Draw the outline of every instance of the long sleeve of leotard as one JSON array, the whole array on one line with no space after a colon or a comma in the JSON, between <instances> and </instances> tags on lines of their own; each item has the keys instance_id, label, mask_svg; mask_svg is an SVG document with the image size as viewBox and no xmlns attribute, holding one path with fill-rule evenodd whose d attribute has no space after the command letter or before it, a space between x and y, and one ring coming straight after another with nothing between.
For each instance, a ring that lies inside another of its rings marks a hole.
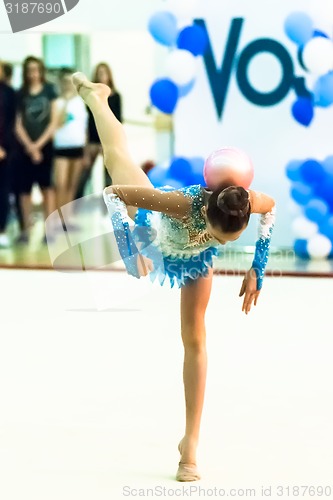
<instances>
[{"instance_id":1,"label":"long sleeve of leotard","mask_svg":"<svg viewBox=\"0 0 333 500\"><path fill-rule=\"evenodd\" d=\"M137 265L137 261L140 256L140 253L135 243L130 230L129 219L125 203L114 193L107 193L105 189L103 192L103 197L112 223L119 252L124 262L126 268L129 274L138 278L140 278Z\"/></svg>"},{"instance_id":2,"label":"long sleeve of leotard","mask_svg":"<svg viewBox=\"0 0 333 500\"><path fill-rule=\"evenodd\" d=\"M129 185L113 185L104 189L108 193L112 192L127 206L131 206L165 213L170 216L181 219L189 215L191 208L191 198L182 192L177 190L169 191L163 191L153 187L145 187Z\"/></svg>"},{"instance_id":3,"label":"long sleeve of leotard","mask_svg":"<svg viewBox=\"0 0 333 500\"><path fill-rule=\"evenodd\" d=\"M260 214L258 226L258 238L256 242L254 258L252 264L252 268L255 270L257 278L257 290L262 289L263 280L270 250L271 237L273 228L275 223L276 210L275 201L270 197L261 192L250 191L251 212Z\"/></svg>"}]
</instances>

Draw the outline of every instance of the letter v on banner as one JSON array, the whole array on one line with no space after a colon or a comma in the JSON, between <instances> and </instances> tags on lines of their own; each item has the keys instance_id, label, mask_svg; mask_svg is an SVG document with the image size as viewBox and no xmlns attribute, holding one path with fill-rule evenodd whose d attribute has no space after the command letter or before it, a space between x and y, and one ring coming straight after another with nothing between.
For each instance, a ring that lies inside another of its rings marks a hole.
<instances>
[{"instance_id":1,"label":"letter v on banner","mask_svg":"<svg viewBox=\"0 0 333 500\"><path fill-rule=\"evenodd\" d=\"M221 69L217 68L210 39L204 19L196 19L194 22L203 29L209 42L204 57L207 73L217 112L219 120L222 117L226 100L229 85L239 41L244 20L243 18L234 18L232 21L228 36L227 43L223 59Z\"/></svg>"}]
</instances>

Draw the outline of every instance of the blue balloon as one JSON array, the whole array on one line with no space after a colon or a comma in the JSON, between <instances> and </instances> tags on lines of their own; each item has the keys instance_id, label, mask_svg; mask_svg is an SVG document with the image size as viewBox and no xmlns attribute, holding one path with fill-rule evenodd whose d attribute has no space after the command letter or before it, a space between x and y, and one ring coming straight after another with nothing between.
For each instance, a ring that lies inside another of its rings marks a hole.
<instances>
[{"instance_id":1,"label":"blue balloon","mask_svg":"<svg viewBox=\"0 0 333 500\"><path fill-rule=\"evenodd\" d=\"M312 121L314 116L314 112L313 105L311 99L304 97L299 97L295 102L292 107L292 114L296 121L305 126L309 126Z\"/></svg>"},{"instance_id":2,"label":"blue balloon","mask_svg":"<svg viewBox=\"0 0 333 500\"><path fill-rule=\"evenodd\" d=\"M171 13L166 11L159 11L152 15L150 19L148 24L148 28L150 33L157 42L163 45L170 46L175 45L177 39L178 33L177 20L175 16Z\"/></svg>"},{"instance_id":3,"label":"blue balloon","mask_svg":"<svg viewBox=\"0 0 333 500\"><path fill-rule=\"evenodd\" d=\"M148 177L154 186L155 187L159 187L164 185L167 175L166 176L167 171L166 169L161 167L162 166L157 165L148 172Z\"/></svg>"},{"instance_id":4,"label":"blue balloon","mask_svg":"<svg viewBox=\"0 0 333 500\"><path fill-rule=\"evenodd\" d=\"M312 196L312 191L311 187L305 184L298 182L291 187L291 195L295 202L301 205L305 205L311 200Z\"/></svg>"},{"instance_id":5,"label":"blue balloon","mask_svg":"<svg viewBox=\"0 0 333 500\"><path fill-rule=\"evenodd\" d=\"M207 35L205 31L202 27L197 25L193 25L184 28L179 34L177 41L177 45L179 49L189 50L194 56L203 55L207 49L208 43L208 39Z\"/></svg>"},{"instance_id":6,"label":"blue balloon","mask_svg":"<svg viewBox=\"0 0 333 500\"><path fill-rule=\"evenodd\" d=\"M314 24L310 16L303 12L294 12L289 15L285 21L284 26L285 31L288 37L294 42L298 45L306 44L313 36Z\"/></svg>"},{"instance_id":7,"label":"blue balloon","mask_svg":"<svg viewBox=\"0 0 333 500\"><path fill-rule=\"evenodd\" d=\"M187 84L183 86L178 86L179 97L184 97L188 95L192 90L193 89L195 84L195 80L193 80Z\"/></svg>"},{"instance_id":8,"label":"blue balloon","mask_svg":"<svg viewBox=\"0 0 333 500\"><path fill-rule=\"evenodd\" d=\"M319 224L323 222L327 217L329 213L329 208L326 202L320 199L313 198L305 207L304 212L307 218L310 220Z\"/></svg>"},{"instance_id":9,"label":"blue balloon","mask_svg":"<svg viewBox=\"0 0 333 500\"><path fill-rule=\"evenodd\" d=\"M195 185L200 184L200 185L205 187L206 186L206 182L202 173L193 173L192 181L191 184Z\"/></svg>"},{"instance_id":10,"label":"blue balloon","mask_svg":"<svg viewBox=\"0 0 333 500\"><path fill-rule=\"evenodd\" d=\"M191 183L194 184L199 184L203 186L206 186L206 182L204 178L203 171L204 169L205 159L201 157L192 157L194 158L189 158L190 164L191 162L192 172L192 179Z\"/></svg>"},{"instance_id":11,"label":"blue balloon","mask_svg":"<svg viewBox=\"0 0 333 500\"><path fill-rule=\"evenodd\" d=\"M333 216L329 216L331 217L326 218L319 226L320 233L326 236L331 240L333 240Z\"/></svg>"},{"instance_id":12,"label":"blue balloon","mask_svg":"<svg viewBox=\"0 0 333 500\"><path fill-rule=\"evenodd\" d=\"M322 182L314 187L314 192L316 196L324 200L328 205L330 209L330 212L333 213L333 176L331 175L326 175Z\"/></svg>"},{"instance_id":13,"label":"blue balloon","mask_svg":"<svg viewBox=\"0 0 333 500\"><path fill-rule=\"evenodd\" d=\"M181 181L186 185L191 183L192 175L193 177L191 163L187 159L179 157L180 158L174 158L168 170L168 177L176 180Z\"/></svg>"},{"instance_id":14,"label":"blue balloon","mask_svg":"<svg viewBox=\"0 0 333 500\"><path fill-rule=\"evenodd\" d=\"M329 102L322 97L319 92L316 95L316 90L315 88L314 95L314 106L324 108L328 108L332 103Z\"/></svg>"},{"instance_id":15,"label":"blue balloon","mask_svg":"<svg viewBox=\"0 0 333 500\"><path fill-rule=\"evenodd\" d=\"M168 114L172 114L176 107L178 100L179 95L178 88L171 80L167 79L162 79L155 81L150 90L150 97L153 104L155 106L164 113Z\"/></svg>"},{"instance_id":16,"label":"blue balloon","mask_svg":"<svg viewBox=\"0 0 333 500\"><path fill-rule=\"evenodd\" d=\"M333 104L333 71L327 74L319 77L315 85L314 92L314 104L318 106L327 107Z\"/></svg>"},{"instance_id":17,"label":"blue balloon","mask_svg":"<svg viewBox=\"0 0 333 500\"><path fill-rule=\"evenodd\" d=\"M302 164L302 161L296 160L292 160L287 164L286 169L286 174L288 178L292 181L302 181L301 176L300 168Z\"/></svg>"},{"instance_id":18,"label":"blue balloon","mask_svg":"<svg viewBox=\"0 0 333 500\"><path fill-rule=\"evenodd\" d=\"M203 175L204 166L205 162L205 159L201 157L194 157L189 159L190 163L191 163L192 171L195 174L201 174Z\"/></svg>"},{"instance_id":19,"label":"blue balloon","mask_svg":"<svg viewBox=\"0 0 333 500\"><path fill-rule=\"evenodd\" d=\"M313 35L314 39L316 37L321 37L329 39L329 36L325 33L319 30L314 30Z\"/></svg>"},{"instance_id":20,"label":"blue balloon","mask_svg":"<svg viewBox=\"0 0 333 500\"><path fill-rule=\"evenodd\" d=\"M331 155L332 156L328 156L322 163L326 174L330 175L328 176L333 176L333 156Z\"/></svg>"},{"instance_id":21,"label":"blue balloon","mask_svg":"<svg viewBox=\"0 0 333 500\"><path fill-rule=\"evenodd\" d=\"M307 240L303 239L296 239L294 243L294 251L297 256L301 258L308 258L310 257L307 249Z\"/></svg>"},{"instance_id":22,"label":"blue balloon","mask_svg":"<svg viewBox=\"0 0 333 500\"><path fill-rule=\"evenodd\" d=\"M312 159L309 159L302 164L300 168L301 176L304 182L310 185L316 185L322 182L325 177L325 173L323 165L317 161Z\"/></svg>"}]
</instances>

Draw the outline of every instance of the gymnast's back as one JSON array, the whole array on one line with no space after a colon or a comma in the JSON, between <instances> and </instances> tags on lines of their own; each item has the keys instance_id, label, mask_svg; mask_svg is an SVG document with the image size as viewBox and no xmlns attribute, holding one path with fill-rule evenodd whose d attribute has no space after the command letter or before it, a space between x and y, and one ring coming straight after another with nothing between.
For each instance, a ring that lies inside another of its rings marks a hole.
<instances>
[{"instance_id":1,"label":"gymnast's back","mask_svg":"<svg viewBox=\"0 0 333 500\"><path fill-rule=\"evenodd\" d=\"M158 245L163 255L176 256L182 255L184 257L196 254L211 246L220 244L208 234L206 228L206 222L201 210L204 205L205 189L199 184L177 189L167 185L157 188L129 186L112 186L112 192L116 194L128 205L138 207L135 217L135 227L144 227L153 229L154 243Z\"/></svg>"}]
</instances>

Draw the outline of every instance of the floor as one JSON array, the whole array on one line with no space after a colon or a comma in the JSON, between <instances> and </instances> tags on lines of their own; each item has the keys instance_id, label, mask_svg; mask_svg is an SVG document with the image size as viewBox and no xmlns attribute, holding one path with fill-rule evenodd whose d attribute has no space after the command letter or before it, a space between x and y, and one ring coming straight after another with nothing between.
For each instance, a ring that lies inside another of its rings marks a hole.
<instances>
[{"instance_id":1,"label":"floor","mask_svg":"<svg viewBox=\"0 0 333 500\"><path fill-rule=\"evenodd\" d=\"M241 311L240 278L236 276L215 276L207 317L208 376L198 455L198 464L203 480L192 483L179 483L174 480L179 458L177 446L184 430L184 407L182 377L183 353L179 330L179 291L153 285L146 279L137 280L121 272L72 272L0 269L1 316L0 321L0 498L4 500L105 500L136 496L155 498L164 496L200 498L214 496L263 496L262 487L271 498L298 496L313 498L332 495L333 436L333 345L331 307L332 288L330 279L267 276L257 305L247 317Z\"/></svg>"}]
</instances>

